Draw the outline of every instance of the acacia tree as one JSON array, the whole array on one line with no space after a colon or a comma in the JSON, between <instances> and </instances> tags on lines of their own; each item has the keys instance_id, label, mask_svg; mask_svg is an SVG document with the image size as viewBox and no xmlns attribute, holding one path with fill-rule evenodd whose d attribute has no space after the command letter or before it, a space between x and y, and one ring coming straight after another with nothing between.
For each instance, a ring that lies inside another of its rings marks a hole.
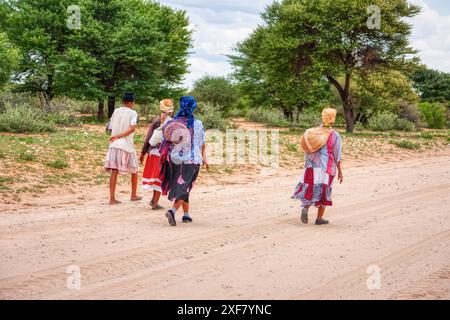
<instances>
[{"instance_id":1,"label":"acacia tree","mask_svg":"<svg viewBox=\"0 0 450 320\"><path fill-rule=\"evenodd\" d=\"M0 90L2 86L10 80L11 75L17 66L19 61L20 55L19 50L13 46L13 45L9 40L5 33L0 33Z\"/></svg>"},{"instance_id":2,"label":"acacia tree","mask_svg":"<svg viewBox=\"0 0 450 320\"><path fill-rule=\"evenodd\" d=\"M275 2L267 8L263 15L265 24L250 35L250 39L260 37L261 32L268 35L262 39L266 43L258 44L262 49L257 53L259 62L263 60L272 65L287 63L289 67L289 72L296 77L300 77L307 72L318 72L330 82L338 91L342 104L348 132L353 132L355 116L351 96L351 82L356 74L363 75L381 65L385 68L402 70L414 63L416 59L407 59L416 52L410 48L408 38L412 28L404 19L414 17L419 11L419 7L410 4L405 0L317 0L313 1L305 0L284 0ZM374 5L379 6L381 13L381 24L372 28L368 23L370 16L367 9ZM287 75L279 73L279 77ZM238 51L242 51L238 46Z\"/></svg>"},{"instance_id":3,"label":"acacia tree","mask_svg":"<svg viewBox=\"0 0 450 320\"><path fill-rule=\"evenodd\" d=\"M63 76L60 80L74 96L94 98L99 101L99 120L102 120L104 99L108 97L108 115L111 116L114 110L116 97L126 90L135 91L141 103L166 96L170 96L177 88L187 70L188 65L186 61L191 43L191 33L188 29L189 22L184 11L175 10L157 3L140 0L116 0L99 2L90 0L80 1L83 25L80 31L73 33L70 40L71 48L67 52L60 66Z\"/></svg>"}]
</instances>

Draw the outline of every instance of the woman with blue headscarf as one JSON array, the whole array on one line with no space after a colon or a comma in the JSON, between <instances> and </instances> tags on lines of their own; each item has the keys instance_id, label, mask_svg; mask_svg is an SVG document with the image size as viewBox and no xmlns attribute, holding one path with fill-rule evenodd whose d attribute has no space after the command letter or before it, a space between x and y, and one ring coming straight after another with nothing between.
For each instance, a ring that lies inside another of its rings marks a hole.
<instances>
[{"instance_id":1,"label":"woman with blue headscarf","mask_svg":"<svg viewBox=\"0 0 450 320\"><path fill-rule=\"evenodd\" d=\"M193 221L189 214L189 195L194 183L198 176L202 164L208 168L208 164L206 156L205 131L202 122L194 117L194 112L197 107L197 102L193 96L185 96L180 98L180 109L172 121L163 126L164 141L161 147L164 180L163 185L163 194L168 194L169 200L174 201L172 208L167 211L166 216L171 226L176 226L175 214L181 206L184 213L182 220L183 223L190 223Z\"/></svg>"}]
</instances>

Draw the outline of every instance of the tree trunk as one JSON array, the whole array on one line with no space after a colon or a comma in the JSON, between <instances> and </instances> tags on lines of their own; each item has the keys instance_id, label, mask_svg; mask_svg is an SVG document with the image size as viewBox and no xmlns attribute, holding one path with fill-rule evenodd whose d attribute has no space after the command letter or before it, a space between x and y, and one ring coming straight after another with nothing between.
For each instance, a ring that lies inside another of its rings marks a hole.
<instances>
[{"instance_id":1,"label":"tree trunk","mask_svg":"<svg viewBox=\"0 0 450 320\"><path fill-rule=\"evenodd\" d=\"M115 97L116 96L112 95L108 97L108 118L111 118L114 112L115 108Z\"/></svg>"},{"instance_id":2,"label":"tree trunk","mask_svg":"<svg viewBox=\"0 0 450 320\"><path fill-rule=\"evenodd\" d=\"M332 76L328 75L327 76L328 81L335 86L339 93L344 111L344 115L346 122L346 129L347 133L353 133L354 129L354 112L350 92L351 73L347 73L345 77L345 83L344 87L335 79Z\"/></svg>"},{"instance_id":3,"label":"tree trunk","mask_svg":"<svg viewBox=\"0 0 450 320\"><path fill-rule=\"evenodd\" d=\"M99 122L103 122L104 118L104 100L99 100L98 103L98 113L97 118Z\"/></svg>"}]
</instances>

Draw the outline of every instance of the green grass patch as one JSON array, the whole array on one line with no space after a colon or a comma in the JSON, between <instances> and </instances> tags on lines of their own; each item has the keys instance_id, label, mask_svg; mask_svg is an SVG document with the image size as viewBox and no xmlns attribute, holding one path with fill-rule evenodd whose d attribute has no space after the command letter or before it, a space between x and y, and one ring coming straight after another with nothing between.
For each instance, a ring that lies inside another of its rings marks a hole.
<instances>
[{"instance_id":1,"label":"green grass patch","mask_svg":"<svg viewBox=\"0 0 450 320\"><path fill-rule=\"evenodd\" d=\"M62 169L69 168L69 164L63 159L57 159L53 161L51 161L46 163L46 166L51 168L58 169Z\"/></svg>"},{"instance_id":2,"label":"green grass patch","mask_svg":"<svg viewBox=\"0 0 450 320\"><path fill-rule=\"evenodd\" d=\"M37 159L36 155L31 151L29 150L25 151L23 151L19 152L18 157L17 155L17 160L20 162L35 162Z\"/></svg>"},{"instance_id":3,"label":"green grass patch","mask_svg":"<svg viewBox=\"0 0 450 320\"><path fill-rule=\"evenodd\" d=\"M298 147L297 144L293 143L287 143L286 146L287 150L291 152L296 152L298 151Z\"/></svg>"},{"instance_id":4,"label":"green grass patch","mask_svg":"<svg viewBox=\"0 0 450 320\"><path fill-rule=\"evenodd\" d=\"M390 143L400 148L414 150L416 149L420 149L420 144L415 143L410 141L404 140L391 140Z\"/></svg>"}]
</instances>

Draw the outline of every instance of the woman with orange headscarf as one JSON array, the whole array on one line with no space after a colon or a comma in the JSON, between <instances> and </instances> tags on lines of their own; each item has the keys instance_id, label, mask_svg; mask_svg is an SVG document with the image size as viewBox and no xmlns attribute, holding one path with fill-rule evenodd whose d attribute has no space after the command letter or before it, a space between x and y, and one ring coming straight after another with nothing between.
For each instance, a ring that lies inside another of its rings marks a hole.
<instances>
[{"instance_id":1,"label":"woman with orange headscarf","mask_svg":"<svg viewBox=\"0 0 450 320\"><path fill-rule=\"evenodd\" d=\"M164 124L172 120L171 116L173 116L174 108L174 102L170 99L165 99L160 102L160 107L161 115L153 119L150 123L145 141L141 152L140 161L142 165L147 154L147 157L144 169L142 182L143 190L149 191L153 191L153 196L150 204L153 210L159 210L164 208L158 204L159 202L162 190L161 188L160 169L159 160L160 162L160 156L159 148L162 142L162 128Z\"/></svg>"},{"instance_id":2,"label":"woman with orange headscarf","mask_svg":"<svg viewBox=\"0 0 450 320\"><path fill-rule=\"evenodd\" d=\"M308 224L308 211L311 206L318 207L318 213L315 225L321 225L330 223L323 218L326 206L332 206L331 196L334 177L337 175L341 184L343 181L343 175L341 167L341 138L338 132L332 128L336 118L337 113L336 109L330 108L325 108L322 113L322 120L323 124L321 126L309 129L305 132L301 140L301 145L306 154L305 172L296 188L292 198L302 201L302 208L301 220L304 224Z\"/></svg>"}]
</instances>

